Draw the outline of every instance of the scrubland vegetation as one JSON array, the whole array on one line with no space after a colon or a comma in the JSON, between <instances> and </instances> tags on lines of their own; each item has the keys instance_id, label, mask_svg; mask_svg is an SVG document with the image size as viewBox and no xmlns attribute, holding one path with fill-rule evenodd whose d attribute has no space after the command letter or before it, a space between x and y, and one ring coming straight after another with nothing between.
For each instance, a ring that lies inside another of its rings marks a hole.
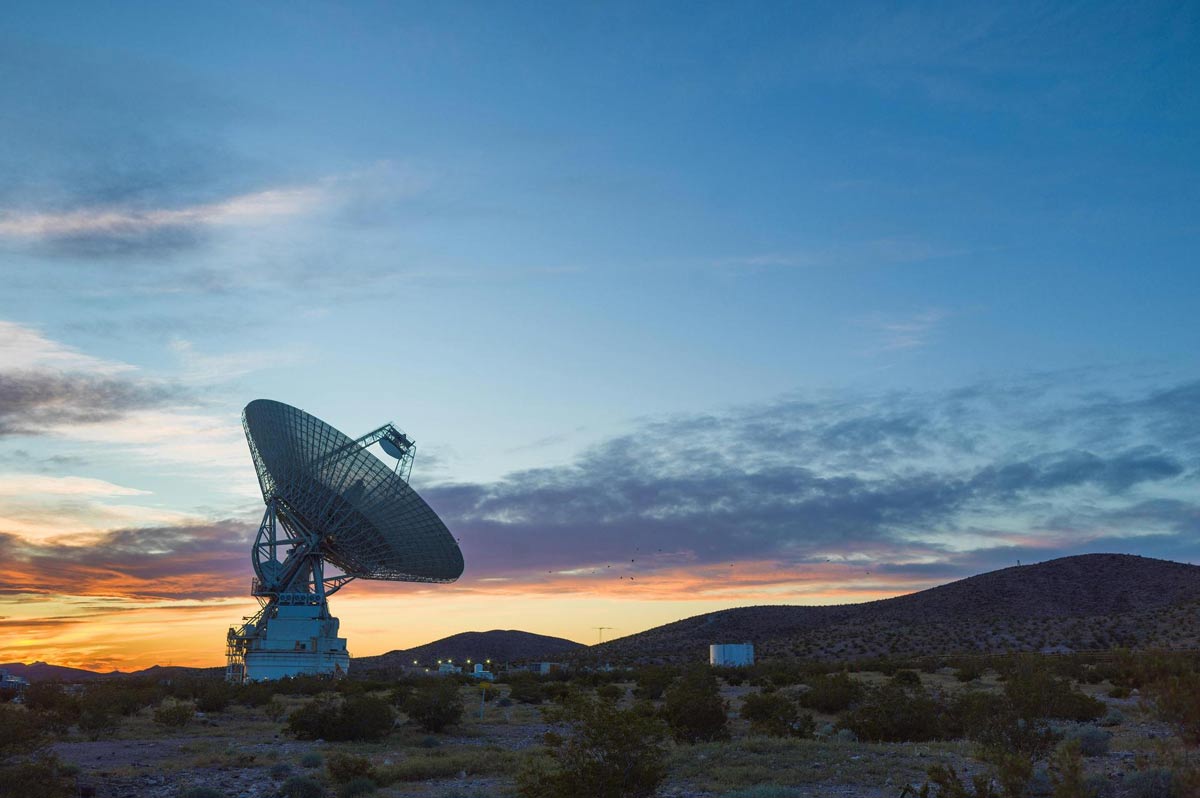
<instances>
[{"instance_id":1,"label":"scrubland vegetation","mask_svg":"<svg viewBox=\"0 0 1200 798\"><path fill-rule=\"evenodd\" d=\"M876 660L841 664L778 658L745 670L661 666L545 677L519 673L487 686L460 677L341 680L300 679L234 688L216 679L152 681L108 680L81 686L35 683L20 702L0 703L0 796L64 798L92 786L97 798L118 795L206 798L225 796L406 796L554 798L562 797L735 796L742 798L790 798L812 795L911 796L945 798L1193 798L1200 793L1200 656L1119 653L1108 656L1003 656L954 660Z\"/></svg>"}]
</instances>

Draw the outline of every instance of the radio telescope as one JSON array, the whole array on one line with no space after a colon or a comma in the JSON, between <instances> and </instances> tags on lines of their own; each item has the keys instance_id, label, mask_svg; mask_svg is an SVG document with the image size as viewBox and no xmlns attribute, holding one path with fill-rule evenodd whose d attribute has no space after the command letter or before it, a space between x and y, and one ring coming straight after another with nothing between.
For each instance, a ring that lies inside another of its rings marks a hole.
<instances>
[{"instance_id":1,"label":"radio telescope","mask_svg":"<svg viewBox=\"0 0 1200 798\"><path fill-rule=\"evenodd\" d=\"M338 637L339 621L329 613L327 597L355 578L395 581L446 583L455 581L465 568L461 551L441 519L408 484L416 444L392 424L386 424L355 440L299 409L279 402L259 399L248 404L243 412L243 425L266 507L251 553L254 572L251 589L262 609L227 633L227 680L238 683L305 674L345 674L350 664L345 638ZM370 451L377 443L383 458Z\"/></svg>"}]
</instances>

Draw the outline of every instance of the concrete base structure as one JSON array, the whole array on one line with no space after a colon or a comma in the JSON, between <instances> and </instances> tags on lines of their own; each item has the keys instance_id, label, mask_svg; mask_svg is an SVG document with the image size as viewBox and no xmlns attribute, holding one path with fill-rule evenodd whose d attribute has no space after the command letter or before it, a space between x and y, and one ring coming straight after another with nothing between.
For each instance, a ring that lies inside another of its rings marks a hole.
<instances>
[{"instance_id":1,"label":"concrete base structure","mask_svg":"<svg viewBox=\"0 0 1200 798\"><path fill-rule=\"evenodd\" d=\"M238 656L231 655L227 668L227 678L234 682L264 681L303 675L345 676L348 672L350 659L346 639L338 636L339 620L328 615L326 608L316 605L275 606L273 617L262 617L238 630L237 640Z\"/></svg>"}]
</instances>

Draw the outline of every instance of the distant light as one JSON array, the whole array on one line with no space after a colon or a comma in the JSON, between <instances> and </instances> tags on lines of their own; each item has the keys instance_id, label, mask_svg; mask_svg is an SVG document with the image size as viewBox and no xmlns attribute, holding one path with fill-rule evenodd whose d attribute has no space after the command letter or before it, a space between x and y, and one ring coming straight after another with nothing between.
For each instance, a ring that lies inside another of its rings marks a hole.
<instances>
[{"instance_id":1,"label":"distant light","mask_svg":"<svg viewBox=\"0 0 1200 798\"><path fill-rule=\"evenodd\" d=\"M418 661L417 660L413 660L413 665L418 665Z\"/></svg>"}]
</instances>

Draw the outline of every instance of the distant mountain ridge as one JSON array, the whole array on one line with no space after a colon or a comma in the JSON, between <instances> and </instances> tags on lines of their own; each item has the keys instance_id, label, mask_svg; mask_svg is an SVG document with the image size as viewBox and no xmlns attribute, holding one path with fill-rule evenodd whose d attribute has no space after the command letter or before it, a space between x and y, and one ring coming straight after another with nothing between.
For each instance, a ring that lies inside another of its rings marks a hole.
<instances>
[{"instance_id":1,"label":"distant mountain ridge","mask_svg":"<svg viewBox=\"0 0 1200 798\"><path fill-rule=\"evenodd\" d=\"M516 630L493 630L484 632L466 632L457 634L411 649L391 651L381 655L354 658L351 666L369 669L408 666L415 660L421 663L435 663L439 660L452 659L460 663L469 658L477 662L489 659L494 663L559 659L584 650L588 647L580 643L562 638L542 635Z\"/></svg>"},{"instance_id":2,"label":"distant mountain ridge","mask_svg":"<svg viewBox=\"0 0 1200 798\"><path fill-rule=\"evenodd\" d=\"M444 659L505 661L570 660L595 663L682 662L706 661L710 643L753 642L758 657L787 656L821 659L852 659L886 655L914 656L1023 651L1140 648L1200 649L1200 566L1122 554L1088 554L992 571L907 595L865 603L830 606L772 605L731 609L699 615L590 647L570 640L514 630L460 633L414 648L354 659L351 668L367 672ZM154 667L130 673L101 673L40 663L0 665L4 669L34 681L53 679L80 681L103 677L162 677L219 675L224 668Z\"/></svg>"},{"instance_id":3,"label":"distant mountain ridge","mask_svg":"<svg viewBox=\"0 0 1200 798\"><path fill-rule=\"evenodd\" d=\"M1121 554L1088 554L993 571L904 596L858 604L827 606L762 606L731 609L692 617L592 647L590 654L602 661L704 661L710 643L751 641L759 656L793 656L823 659L862 658L889 654L907 656L991 652L1133 647L1200 648L1200 566Z\"/></svg>"}]
</instances>

